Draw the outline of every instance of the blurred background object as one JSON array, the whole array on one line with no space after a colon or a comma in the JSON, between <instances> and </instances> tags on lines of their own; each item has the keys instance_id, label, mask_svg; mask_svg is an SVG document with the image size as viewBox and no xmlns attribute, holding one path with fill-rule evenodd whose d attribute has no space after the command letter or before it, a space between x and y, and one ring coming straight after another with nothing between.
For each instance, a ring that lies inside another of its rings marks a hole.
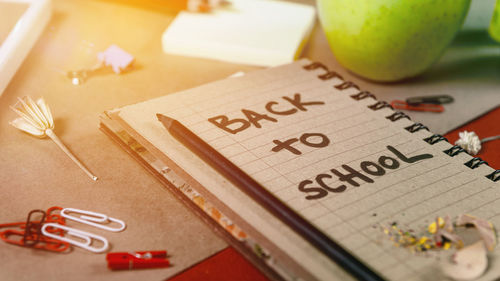
<instances>
[{"instance_id":1,"label":"blurred background object","mask_svg":"<svg viewBox=\"0 0 500 281\"><path fill-rule=\"evenodd\" d=\"M157 11L169 13L173 13L185 10L192 12L198 12L205 13L210 12L214 9L222 6L226 6L230 5L230 2L225 0L145 0L104 0L106 1L129 5L139 8L147 9L151 9Z\"/></svg>"},{"instance_id":2,"label":"blurred background object","mask_svg":"<svg viewBox=\"0 0 500 281\"><path fill-rule=\"evenodd\" d=\"M292 62L300 56L315 23L315 10L313 6L282 1L266 0L233 0L230 7L215 9L210 13L194 13L183 11L178 14L174 20L167 28L162 37L162 43L163 51L168 54L212 59L234 63L262 66L274 66Z\"/></svg>"},{"instance_id":3,"label":"blurred background object","mask_svg":"<svg viewBox=\"0 0 500 281\"><path fill-rule=\"evenodd\" d=\"M490 36L498 42L500 42L500 1L497 1L497 2L495 6L493 15L491 19L489 30L489 32Z\"/></svg>"},{"instance_id":4,"label":"blurred background object","mask_svg":"<svg viewBox=\"0 0 500 281\"><path fill-rule=\"evenodd\" d=\"M0 96L8 84L40 35L51 17L51 0L0 0Z\"/></svg>"}]
</instances>

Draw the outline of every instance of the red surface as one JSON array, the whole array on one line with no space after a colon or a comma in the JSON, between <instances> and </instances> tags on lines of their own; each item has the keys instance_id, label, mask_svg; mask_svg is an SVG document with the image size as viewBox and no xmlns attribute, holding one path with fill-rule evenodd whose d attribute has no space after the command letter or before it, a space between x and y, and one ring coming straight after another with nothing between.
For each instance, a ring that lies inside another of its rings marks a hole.
<instances>
[{"instance_id":1,"label":"red surface","mask_svg":"<svg viewBox=\"0 0 500 281\"><path fill-rule=\"evenodd\" d=\"M500 106L494 110L483 116L445 135L449 142L453 144L459 138L458 133L465 130L470 131L474 131L479 137L481 139L492 136L500 135ZM500 169L500 140L494 140L483 144L480 153L475 157L480 157L487 162L488 162L491 167L495 169Z\"/></svg>"},{"instance_id":2,"label":"red surface","mask_svg":"<svg viewBox=\"0 0 500 281\"><path fill-rule=\"evenodd\" d=\"M229 247L189 269L169 279L169 281L191 281L195 280L212 281L268 281L268 279L250 263L234 249Z\"/></svg>"},{"instance_id":3,"label":"red surface","mask_svg":"<svg viewBox=\"0 0 500 281\"><path fill-rule=\"evenodd\" d=\"M192 280L215 281L234 281L232 280L251 281L268 280L265 276L256 269L244 258L232 248L230 246L224 250L198 264L184 272L170 279L169 281L185 281ZM458 138L458 133L465 130L469 131L473 131L481 138L497 135L500 135L500 107L485 115L445 135L450 143L454 143ZM483 143L483 148L477 156L488 162L490 166L496 169L500 169L500 140Z\"/></svg>"}]
</instances>

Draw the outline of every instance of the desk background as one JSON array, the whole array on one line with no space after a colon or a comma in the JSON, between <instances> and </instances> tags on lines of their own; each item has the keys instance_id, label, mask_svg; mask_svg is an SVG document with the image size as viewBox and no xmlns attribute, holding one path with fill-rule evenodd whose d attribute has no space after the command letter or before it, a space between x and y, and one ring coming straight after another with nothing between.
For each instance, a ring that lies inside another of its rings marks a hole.
<instances>
[{"instance_id":1,"label":"desk background","mask_svg":"<svg viewBox=\"0 0 500 281\"><path fill-rule=\"evenodd\" d=\"M167 249L171 254L172 267L167 269L112 272L107 269L104 254L94 254L75 248L71 253L59 254L33 250L0 243L0 270L2 280L122 280L126 279L155 280L164 279L228 246L179 202L136 162L98 130L98 115L105 110L134 103L227 77L237 71L250 71L259 68L206 60L166 55L161 52L160 36L175 15L121 4L114 1L55 0L53 16L46 29L0 99L0 205L4 209L0 214L0 222L23 221L31 209L46 209L52 206L71 207L96 211L124 220L128 228L122 233L110 233L81 226L74 221L67 224L106 236L112 245L111 251L152 250ZM320 60L383 99L396 95L427 93L468 83L464 90L480 99L491 97L491 89L499 87L498 70L490 63L499 63L498 58L486 63L487 68L478 70L484 74L477 82L463 81L471 72L467 65L460 70L447 71L454 66L453 59L456 55L445 55L444 62L419 80L392 85L377 85L360 79L340 69L328 47L319 25L313 31L310 43L303 55L313 60ZM82 161L101 179L93 183L51 140L34 138L11 127L8 122L17 116L7 108L22 95L43 96L52 108L56 126L55 132ZM74 86L62 75L60 71L75 70L95 64L96 53L105 49L111 44L117 44L136 57L135 69L122 75L116 75L110 70L102 71L82 85ZM497 95L486 107L492 108L500 99ZM423 119L436 119L434 115L425 115Z\"/></svg>"}]
</instances>

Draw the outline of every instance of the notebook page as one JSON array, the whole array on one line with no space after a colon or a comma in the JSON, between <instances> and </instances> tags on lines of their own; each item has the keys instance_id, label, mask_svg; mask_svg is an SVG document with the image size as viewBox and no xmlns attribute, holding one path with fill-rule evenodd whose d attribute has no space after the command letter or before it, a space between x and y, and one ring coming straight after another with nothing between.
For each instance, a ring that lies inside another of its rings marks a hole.
<instances>
[{"instance_id":1,"label":"notebook page","mask_svg":"<svg viewBox=\"0 0 500 281\"><path fill-rule=\"evenodd\" d=\"M300 264L310 272L315 278L309 278L305 280L349 280L349 276L335 264L286 226L267 212L260 206L198 158L172 137L156 119L156 113L166 109L175 111L178 118L185 112L186 107L179 104L180 99L167 96L119 109L119 118L126 123L124 127L132 127L131 133L140 142L146 140L143 144L149 149L154 146L151 151L165 163L175 162L175 165L169 167L186 180L188 184L198 191L209 191L208 197L220 199L217 205L223 212L238 214L239 218L230 217L238 224L242 222L253 227L252 234L262 246L272 251L277 248L286 254L288 259L293 259L295 264ZM268 84L281 75L290 77L296 71L287 67L281 67L270 73L264 74L252 73L246 74L252 79L240 80L228 80L211 83L203 86L202 90L205 95L213 95L220 94L226 91L238 91L261 84ZM192 92L192 89L181 93ZM242 227L246 232L251 230ZM188 172L192 177L186 176ZM164 155L168 156L166 160ZM189 95L185 97L189 99Z\"/></svg>"},{"instance_id":2,"label":"notebook page","mask_svg":"<svg viewBox=\"0 0 500 281\"><path fill-rule=\"evenodd\" d=\"M473 170L462 164L471 159L468 155L460 154L452 158L442 152L451 146L443 142L431 145L421 140L432 134L423 130L411 134L404 128L414 123L406 119L392 121L386 118L395 112L386 108L374 111L366 106L376 103L374 99L353 100L349 95L360 92L353 88L341 90L332 87L343 82L337 78L322 80L317 78L324 70L307 71L302 68L308 61L302 61L291 65L252 73L242 77L225 80L122 109L121 117L135 127L139 132L156 140L151 141L161 147L167 134L161 133L162 137L155 136L151 131L152 126L159 130L154 115L162 113L178 120L222 153L298 213L312 222L315 226L389 279L398 280L403 278L413 280L438 279L442 278L435 256L417 256L394 246L384 238L378 225L394 222L415 229L425 227L438 216L468 213L489 219L495 224L500 222L500 215L491 211L495 203L500 202L500 195L495 189L496 184L485 178L492 170L485 165ZM500 271L494 265L485 278ZM201 179L204 186L216 183ZM179 157L176 162L186 161ZM138 122L139 115L145 116Z\"/></svg>"}]
</instances>

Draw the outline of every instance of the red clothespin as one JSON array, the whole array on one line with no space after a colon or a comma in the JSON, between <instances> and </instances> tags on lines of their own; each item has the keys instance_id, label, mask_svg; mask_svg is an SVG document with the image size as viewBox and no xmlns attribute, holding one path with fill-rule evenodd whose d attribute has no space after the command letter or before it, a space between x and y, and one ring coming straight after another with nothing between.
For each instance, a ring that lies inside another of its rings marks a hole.
<instances>
[{"instance_id":1,"label":"red clothespin","mask_svg":"<svg viewBox=\"0 0 500 281\"><path fill-rule=\"evenodd\" d=\"M404 101L398 100L394 100L391 102L391 106L395 109L399 109L415 111L436 112L442 112L444 111L444 107L442 105L438 104L428 104L424 103L418 104L410 104Z\"/></svg>"},{"instance_id":2,"label":"red clothespin","mask_svg":"<svg viewBox=\"0 0 500 281\"><path fill-rule=\"evenodd\" d=\"M141 252L123 252L109 253L105 256L108 263L108 268L112 270L137 269L148 268L154 268L167 267L171 264L167 258L167 251L143 251Z\"/></svg>"}]
</instances>

